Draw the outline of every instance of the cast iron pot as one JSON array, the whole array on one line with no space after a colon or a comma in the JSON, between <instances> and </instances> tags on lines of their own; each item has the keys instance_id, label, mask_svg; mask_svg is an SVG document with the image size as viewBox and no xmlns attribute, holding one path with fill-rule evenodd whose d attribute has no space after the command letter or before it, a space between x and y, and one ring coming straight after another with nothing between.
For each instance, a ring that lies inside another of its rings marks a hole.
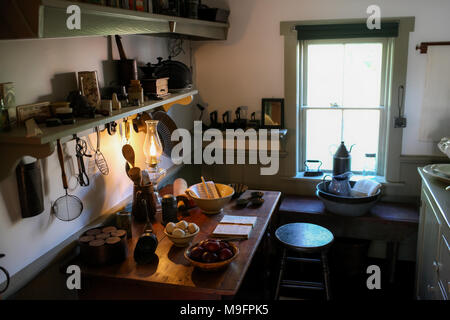
<instances>
[{"instance_id":1,"label":"cast iron pot","mask_svg":"<svg viewBox=\"0 0 450 320\"><path fill-rule=\"evenodd\" d=\"M156 79L169 77L168 81L169 91L180 90L186 89L192 87L192 74L190 68L183 63L178 61L172 60L170 56L167 60L163 61L164 58L158 57L158 63L153 65L149 63L144 67L139 67L145 74L146 78Z\"/></svg>"}]
</instances>

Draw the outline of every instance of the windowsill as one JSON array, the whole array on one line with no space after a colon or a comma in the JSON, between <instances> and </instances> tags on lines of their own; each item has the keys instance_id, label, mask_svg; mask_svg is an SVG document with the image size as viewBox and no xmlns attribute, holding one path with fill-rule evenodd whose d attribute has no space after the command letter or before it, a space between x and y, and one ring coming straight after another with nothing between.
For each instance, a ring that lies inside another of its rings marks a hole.
<instances>
[{"instance_id":1,"label":"windowsill","mask_svg":"<svg viewBox=\"0 0 450 320\"><path fill-rule=\"evenodd\" d=\"M313 182L320 182L327 175L331 175L331 173L325 173L320 176L312 177L306 177L304 176L304 172L298 172L296 176L290 177L285 178L285 179L290 180ZM385 176L381 176L369 177L357 174L353 174L351 178L352 181L356 181L369 178L369 179L374 180L383 185L402 185L402 183L398 183L388 182L385 178Z\"/></svg>"}]
</instances>

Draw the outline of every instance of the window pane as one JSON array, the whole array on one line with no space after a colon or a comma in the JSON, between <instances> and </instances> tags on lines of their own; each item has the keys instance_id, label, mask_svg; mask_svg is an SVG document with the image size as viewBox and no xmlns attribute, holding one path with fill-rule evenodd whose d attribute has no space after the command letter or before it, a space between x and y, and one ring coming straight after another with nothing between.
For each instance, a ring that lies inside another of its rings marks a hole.
<instances>
[{"instance_id":1,"label":"window pane","mask_svg":"<svg viewBox=\"0 0 450 320\"><path fill-rule=\"evenodd\" d=\"M366 154L374 154L378 157L379 136L380 110L344 110L343 123L344 121L343 140L348 148L355 143L351 153L352 157L352 162L351 167L352 171L363 171L365 164L367 165L368 159L366 159Z\"/></svg>"},{"instance_id":2,"label":"window pane","mask_svg":"<svg viewBox=\"0 0 450 320\"><path fill-rule=\"evenodd\" d=\"M381 81L382 67L382 43L367 43L363 44L345 44L344 88L343 107L376 107L380 106Z\"/></svg>"},{"instance_id":3,"label":"window pane","mask_svg":"<svg viewBox=\"0 0 450 320\"><path fill-rule=\"evenodd\" d=\"M342 106L343 98L343 90L344 44L319 44L317 45L308 45L307 50L308 59L307 62L307 106L313 106L328 107L332 104L336 103Z\"/></svg>"},{"instance_id":4,"label":"window pane","mask_svg":"<svg viewBox=\"0 0 450 320\"><path fill-rule=\"evenodd\" d=\"M341 128L342 110L315 110L309 109L306 113L307 117L306 120L307 124L306 133L306 160L321 160L323 163L322 169L327 170L332 170L332 158L334 152L341 140Z\"/></svg>"},{"instance_id":5,"label":"window pane","mask_svg":"<svg viewBox=\"0 0 450 320\"><path fill-rule=\"evenodd\" d=\"M309 44L307 47L307 88L306 93L307 99L306 104L310 107L328 107L333 104L346 107L376 107L380 106L381 83L382 77L382 67L383 43L347 43L345 44Z\"/></svg>"}]
</instances>

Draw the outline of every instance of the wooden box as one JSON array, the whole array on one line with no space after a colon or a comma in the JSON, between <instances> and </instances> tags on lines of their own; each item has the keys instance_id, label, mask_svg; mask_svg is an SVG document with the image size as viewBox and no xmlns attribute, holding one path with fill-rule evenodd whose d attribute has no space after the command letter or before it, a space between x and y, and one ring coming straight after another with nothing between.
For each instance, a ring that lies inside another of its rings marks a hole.
<instances>
[{"instance_id":1,"label":"wooden box","mask_svg":"<svg viewBox=\"0 0 450 320\"><path fill-rule=\"evenodd\" d=\"M142 86L146 95L152 95L158 97L163 97L167 95L169 93L168 88L168 82L169 78L160 78L158 79L145 79L141 80Z\"/></svg>"}]
</instances>

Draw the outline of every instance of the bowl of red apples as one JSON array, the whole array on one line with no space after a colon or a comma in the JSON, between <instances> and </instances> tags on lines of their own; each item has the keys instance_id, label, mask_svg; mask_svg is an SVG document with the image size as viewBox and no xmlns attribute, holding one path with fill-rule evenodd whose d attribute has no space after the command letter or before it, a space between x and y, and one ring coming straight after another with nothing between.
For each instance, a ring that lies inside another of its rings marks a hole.
<instances>
[{"instance_id":1,"label":"bowl of red apples","mask_svg":"<svg viewBox=\"0 0 450 320\"><path fill-rule=\"evenodd\" d=\"M187 249L184 254L185 258L194 266L206 271L212 271L221 269L229 265L239 254L239 248L234 244L225 240L207 239L196 244Z\"/></svg>"}]
</instances>

